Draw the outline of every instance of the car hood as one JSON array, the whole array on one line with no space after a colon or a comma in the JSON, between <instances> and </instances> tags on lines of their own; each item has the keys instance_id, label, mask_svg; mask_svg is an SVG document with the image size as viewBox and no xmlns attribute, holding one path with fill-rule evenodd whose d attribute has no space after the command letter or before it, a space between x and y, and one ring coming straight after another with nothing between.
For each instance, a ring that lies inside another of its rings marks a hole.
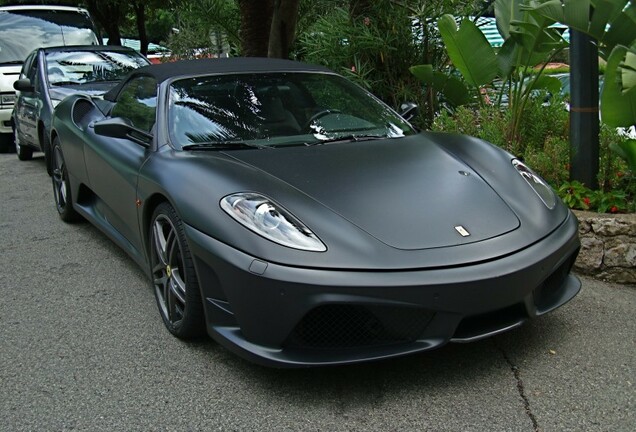
<instances>
[{"instance_id":1,"label":"car hood","mask_svg":"<svg viewBox=\"0 0 636 432\"><path fill-rule=\"evenodd\" d=\"M378 240L394 248L408 250L438 248L478 242L496 237L517 229L520 225L519 219L506 203L481 176L465 163L446 151L425 135L419 134L405 138L320 145L308 148L304 147L278 148L274 150L226 152L231 157L267 173L290 185L357 226Z\"/></svg>"},{"instance_id":2,"label":"car hood","mask_svg":"<svg viewBox=\"0 0 636 432\"><path fill-rule=\"evenodd\" d=\"M62 100L66 97L73 94L82 93L91 96L101 96L116 85L116 82L103 82L101 83L90 83L74 85L54 86L49 87L49 94L52 99Z\"/></svg>"},{"instance_id":3,"label":"car hood","mask_svg":"<svg viewBox=\"0 0 636 432\"><path fill-rule=\"evenodd\" d=\"M21 66L0 66L0 92L15 92L13 84L19 77Z\"/></svg>"}]
</instances>

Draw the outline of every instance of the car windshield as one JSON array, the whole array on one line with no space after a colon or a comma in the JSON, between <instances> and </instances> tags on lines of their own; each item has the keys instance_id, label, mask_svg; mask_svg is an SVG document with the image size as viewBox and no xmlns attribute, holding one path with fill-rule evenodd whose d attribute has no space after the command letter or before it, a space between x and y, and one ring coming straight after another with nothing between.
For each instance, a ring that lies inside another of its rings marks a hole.
<instances>
[{"instance_id":1,"label":"car windshield","mask_svg":"<svg viewBox=\"0 0 636 432\"><path fill-rule=\"evenodd\" d=\"M89 16L82 12L42 9L28 10L0 11L0 64L23 62L32 50L42 47L70 45L88 45L99 44Z\"/></svg>"},{"instance_id":2,"label":"car windshield","mask_svg":"<svg viewBox=\"0 0 636 432\"><path fill-rule=\"evenodd\" d=\"M87 83L109 81L118 81L131 70L150 64L145 58L136 52L104 51L55 51L46 53L45 60L49 83L53 85L83 84Z\"/></svg>"},{"instance_id":3,"label":"car windshield","mask_svg":"<svg viewBox=\"0 0 636 432\"><path fill-rule=\"evenodd\" d=\"M245 144L260 147L267 146L274 147L296 145L332 144L366 139L385 138L396 138L415 133L409 124L388 107L360 87L337 75L325 73L281 73L236 74L198 77L177 80L170 85L169 122L170 137L174 147L202 149L207 144L212 148L230 148L234 142L237 148L247 148Z\"/></svg>"}]
</instances>

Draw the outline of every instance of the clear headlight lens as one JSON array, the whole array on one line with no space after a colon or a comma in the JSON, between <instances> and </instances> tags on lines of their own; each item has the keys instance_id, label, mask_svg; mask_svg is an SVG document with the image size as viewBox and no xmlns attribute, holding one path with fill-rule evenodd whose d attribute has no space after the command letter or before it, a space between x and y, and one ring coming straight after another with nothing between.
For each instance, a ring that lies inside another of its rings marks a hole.
<instances>
[{"instance_id":1,"label":"clear headlight lens","mask_svg":"<svg viewBox=\"0 0 636 432\"><path fill-rule=\"evenodd\" d=\"M322 252L328 249L314 233L289 212L266 197L255 193L236 193L223 198L220 203L221 208L233 218L250 230L278 244L291 248L309 251Z\"/></svg>"},{"instance_id":2,"label":"clear headlight lens","mask_svg":"<svg viewBox=\"0 0 636 432\"><path fill-rule=\"evenodd\" d=\"M549 209L553 209L556 204L556 195L550 186L539 176L535 173L526 165L518 159L515 159L511 162L518 172L531 187Z\"/></svg>"}]
</instances>

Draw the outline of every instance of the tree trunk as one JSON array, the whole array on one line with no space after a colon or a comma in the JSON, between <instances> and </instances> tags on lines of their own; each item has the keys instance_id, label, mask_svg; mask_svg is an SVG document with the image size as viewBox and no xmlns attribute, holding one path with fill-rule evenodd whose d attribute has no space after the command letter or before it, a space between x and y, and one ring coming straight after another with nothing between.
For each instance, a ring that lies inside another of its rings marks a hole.
<instances>
[{"instance_id":1,"label":"tree trunk","mask_svg":"<svg viewBox=\"0 0 636 432\"><path fill-rule=\"evenodd\" d=\"M143 1L137 1L134 5L136 16L136 20L138 35L140 42L140 51L142 55L146 56L148 52L148 47L149 43L145 23L145 5Z\"/></svg>"},{"instance_id":2,"label":"tree trunk","mask_svg":"<svg viewBox=\"0 0 636 432\"><path fill-rule=\"evenodd\" d=\"M267 57L273 10L273 0L238 0L241 17L240 35L241 43L241 55L249 57Z\"/></svg>"},{"instance_id":3,"label":"tree trunk","mask_svg":"<svg viewBox=\"0 0 636 432\"><path fill-rule=\"evenodd\" d=\"M274 0L272 21L269 39L268 57L277 58L288 58L291 46L295 38L296 26L298 18L299 4L299 0Z\"/></svg>"},{"instance_id":4,"label":"tree trunk","mask_svg":"<svg viewBox=\"0 0 636 432\"><path fill-rule=\"evenodd\" d=\"M92 17L97 21L98 25L104 29L108 38L108 45L121 45L121 34L119 28L122 14L121 12L120 5L116 2L108 2L93 0L87 0L86 2L87 8Z\"/></svg>"}]
</instances>

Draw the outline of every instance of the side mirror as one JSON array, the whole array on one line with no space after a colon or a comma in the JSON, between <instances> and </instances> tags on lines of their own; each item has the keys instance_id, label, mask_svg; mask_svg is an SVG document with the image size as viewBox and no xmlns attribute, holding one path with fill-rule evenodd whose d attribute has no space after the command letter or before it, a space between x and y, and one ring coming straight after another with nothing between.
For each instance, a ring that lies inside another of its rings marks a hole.
<instances>
[{"instance_id":1,"label":"side mirror","mask_svg":"<svg viewBox=\"0 0 636 432\"><path fill-rule=\"evenodd\" d=\"M133 126L129 120L121 117L113 117L94 123L94 132L98 135L114 138L130 140L146 148L150 147L153 135L146 132Z\"/></svg>"},{"instance_id":2,"label":"side mirror","mask_svg":"<svg viewBox=\"0 0 636 432\"><path fill-rule=\"evenodd\" d=\"M23 78L14 82L13 85L14 89L21 92L34 92L34 87L29 78Z\"/></svg>"},{"instance_id":3,"label":"side mirror","mask_svg":"<svg viewBox=\"0 0 636 432\"><path fill-rule=\"evenodd\" d=\"M412 102L406 102L400 105L400 114L405 120L409 121L413 118L418 114L419 109L418 105Z\"/></svg>"}]
</instances>

